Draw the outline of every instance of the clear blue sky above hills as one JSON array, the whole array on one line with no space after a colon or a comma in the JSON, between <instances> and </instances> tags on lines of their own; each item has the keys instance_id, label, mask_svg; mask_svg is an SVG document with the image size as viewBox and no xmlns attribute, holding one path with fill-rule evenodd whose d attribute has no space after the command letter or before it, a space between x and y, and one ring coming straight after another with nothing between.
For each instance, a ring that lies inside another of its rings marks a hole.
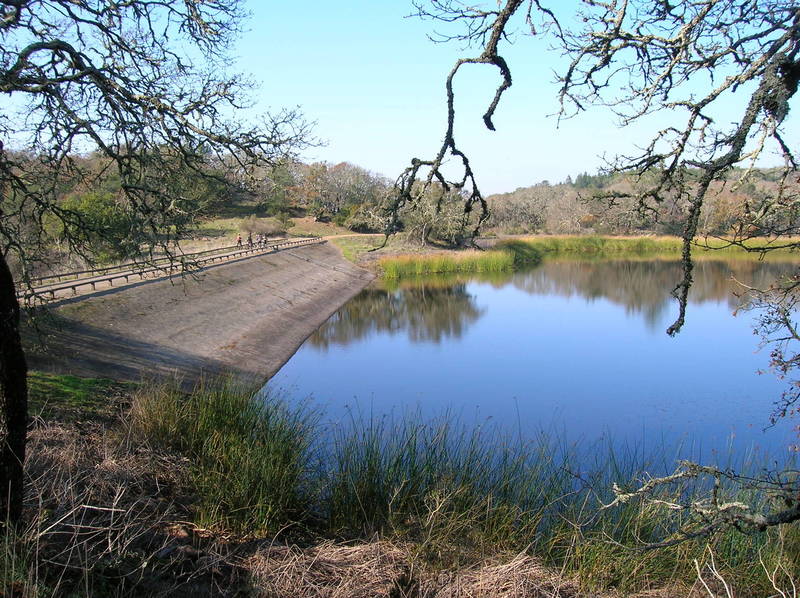
<instances>
[{"instance_id":1,"label":"clear blue sky above hills","mask_svg":"<svg viewBox=\"0 0 800 598\"><path fill-rule=\"evenodd\" d=\"M393 178L415 157L431 157L439 147L446 126L444 79L458 57L480 52L455 43L436 44L427 39L438 24L405 17L413 11L410 0L381 1L364 0L336 3L325 0L310 0L301 4L250 0L248 7L252 13L247 32L237 47L237 68L252 75L260 85L259 100L262 109L299 105L309 119L317 122L316 133L328 145L308 151L307 160L348 161ZM485 130L481 117L499 79L496 69L477 66L463 71L457 80L457 139L471 157L485 192L508 191L547 179L554 182L583 171L594 172L602 162L597 156L623 149L611 115L600 113L556 125L557 99L552 70L560 57L529 36L519 35L512 47L505 50L514 74L514 84L504 97L495 121L497 132Z\"/></svg>"},{"instance_id":2,"label":"clear blue sky above hills","mask_svg":"<svg viewBox=\"0 0 800 598\"><path fill-rule=\"evenodd\" d=\"M245 25L246 31L232 50L231 71L247 74L258 86L253 113L299 106L308 120L316 122L315 135L327 145L309 149L302 158L307 161L350 162L394 179L414 157L431 158L440 146L446 124L445 79L458 57L478 55L480 48L464 48L459 43L435 44L427 36L444 25L407 16L414 11L410 0L306 0L302 3L244 0L252 15ZM509 191L545 180L558 182L582 172L594 173L604 162L602 158L632 153L668 124L681 124L684 114L658 114L623 130L618 128L615 116L605 108L594 108L570 120L558 122L557 86L554 71L563 70L564 58L547 47L548 42L519 31L500 50L512 69L514 84L503 97L495 118L496 132L487 131L481 119L500 79L496 69L482 65L467 65L456 78L456 142L470 157L484 194ZM747 101L746 89L740 89L723 110L720 123L737 119ZM552 0L562 22L569 23L578 0ZM800 137L797 100L783 138L793 142ZM24 98L0 98L3 109L19 108L24 116ZM761 165L778 165L780 160L771 155ZM198 53L187 50L191 58Z\"/></svg>"},{"instance_id":3,"label":"clear blue sky above hills","mask_svg":"<svg viewBox=\"0 0 800 598\"><path fill-rule=\"evenodd\" d=\"M457 43L435 44L427 38L440 24L407 17L413 10L410 0L352 0L345 2L310 0L300 3L247 0L252 16L246 33L236 48L236 68L252 74L261 87L258 96L261 109L300 106L309 120L317 121L316 134L328 145L308 151L305 160L349 161L394 179L413 157L430 158L438 149L446 126L444 79L458 57L479 54L479 49L462 47ZM681 114L658 114L621 131L614 116L601 107L559 123L555 116L558 106L554 72L564 59L544 42L520 31L501 53L508 59L515 83L504 96L495 120L496 132L485 130L481 118L500 78L496 70L485 65L463 68L456 81L457 141L470 156L484 193L504 192L546 180L556 182L585 171L593 173L604 163L601 157L635 153L636 145L644 145L653 133L670 123L682 123ZM721 122L736 120L748 100L743 89L723 109ZM576 4L569 0L553 3L567 22ZM800 137L797 118L789 119L786 139ZM761 165L777 165L781 161L774 155L763 160Z\"/></svg>"}]
</instances>

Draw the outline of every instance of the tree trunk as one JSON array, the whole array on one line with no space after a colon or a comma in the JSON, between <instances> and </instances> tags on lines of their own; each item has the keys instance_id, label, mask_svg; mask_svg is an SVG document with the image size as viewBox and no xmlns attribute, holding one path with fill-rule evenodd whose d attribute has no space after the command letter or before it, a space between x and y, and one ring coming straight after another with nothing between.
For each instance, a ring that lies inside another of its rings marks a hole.
<instances>
[{"instance_id":1,"label":"tree trunk","mask_svg":"<svg viewBox=\"0 0 800 598\"><path fill-rule=\"evenodd\" d=\"M27 366L19 332L20 318L20 307L16 295L14 282L4 255L0 254L0 419L0 438L2 442L0 449L0 520L6 518L13 523L21 517L23 498L23 465L25 457L27 425Z\"/></svg>"}]
</instances>

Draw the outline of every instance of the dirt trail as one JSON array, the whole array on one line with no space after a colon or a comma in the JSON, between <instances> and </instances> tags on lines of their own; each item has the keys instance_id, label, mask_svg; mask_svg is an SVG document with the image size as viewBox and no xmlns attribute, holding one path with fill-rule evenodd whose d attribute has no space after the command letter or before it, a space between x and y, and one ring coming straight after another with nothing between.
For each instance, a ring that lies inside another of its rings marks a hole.
<instances>
[{"instance_id":1,"label":"dirt trail","mask_svg":"<svg viewBox=\"0 0 800 598\"><path fill-rule=\"evenodd\" d=\"M178 376L190 385L202 374L212 375L228 371L238 378L260 381L272 376L319 325L374 278L372 274L347 262L336 248L327 243L248 258L206 268L194 279L148 281L59 302L49 309L50 318L40 322L43 334L37 335L29 325L24 336L31 367L51 371L126 380L165 375Z\"/></svg>"}]
</instances>

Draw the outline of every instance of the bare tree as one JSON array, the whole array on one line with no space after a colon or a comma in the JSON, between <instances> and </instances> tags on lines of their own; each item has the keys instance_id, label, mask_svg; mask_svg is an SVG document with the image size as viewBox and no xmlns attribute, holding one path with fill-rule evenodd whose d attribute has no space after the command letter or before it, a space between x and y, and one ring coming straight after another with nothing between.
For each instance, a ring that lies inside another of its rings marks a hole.
<instances>
[{"instance_id":1,"label":"bare tree","mask_svg":"<svg viewBox=\"0 0 800 598\"><path fill-rule=\"evenodd\" d=\"M665 509L674 514L676 524L669 536L644 543L647 549L662 548L697 538L705 538L725 529L732 527L743 533L762 532L768 528L800 520L800 497L798 493L798 470L786 470L755 477L747 476L737 472L703 465L688 461L681 461L673 473L666 476L649 478L637 488L629 490L613 485L615 499L601 508L606 509L635 500L644 501L649 509ZM684 491L687 480L711 488L709 493L692 493ZM759 507L737 498L744 494L764 497ZM678 487L669 498L662 497L663 490L670 487Z\"/></svg>"},{"instance_id":2,"label":"bare tree","mask_svg":"<svg viewBox=\"0 0 800 598\"><path fill-rule=\"evenodd\" d=\"M493 117L503 94L512 84L511 71L505 59L499 53L499 45L504 38L510 21L522 6L526 6L528 18L534 7L552 17L552 13L540 5L539 0L508 0L500 4L496 10L467 7L455 0L432 0L429 6L415 1L418 16L448 22L466 23L466 33L442 37L441 42L454 40L479 43L482 47L481 53L474 57L458 59L446 78L447 124L443 142L435 156L429 159L414 158L395 183L395 191L386 207L387 218L386 229L387 235L398 230L401 210L406 206L412 207L420 203L434 185L439 185L443 191L435 207L437 214L446 198L457 198L463 206L463 229L472 223L472 239L489 215L487 203L480 190L468 157L457 145L455 133L455 95L453 87L454 80L461 68L467 65L490 65L500 72L502 80L482 119L488 130L494 130ZM459 177L452 180L447 177L445 167L447 159L454 157L460 165ZM470 216L476 205L479 209L478 217L470 221Z\"/></svg>"},{"instance_id":3,"label":"bare tree","mask_svg":"<svg viewBox=\"0 0 800 598\"><path fill-rule=\"evenodd\" d=\"M103 174L111 171L120 178L120 207L131 221L129 234L140 260L152 256L157 246L169 253L177 236L190 221L173 182L189 172L199 177L210 176L207 166L223 167L243 181L252 169L292 154L308 140L308 129L298 112L285 111L265 116L263 122L247 124L234 119L238 109L246 105L248 86L241 77L225 77L225 54L231 40L238 34L243 15L239 0L130 0L122 3L99 0L0 0L0 90L7 100L0 115L0 383L2 395L2 451L0 455L0 511L11 520L19 519L22 502L22 469L25 456L27 400L25 359L19 336L20 309L15 290L28 284L32 267L46 260L54 243L91 258L91 240L96 234L78 213L62 206L62 190L80 184L89 189L98 173L86 168L76 154L93 151L109 160ZM11 152L11 145L26 150Z\"/></svg>"},{"instance_id":4,"label":"bare tree","mask_svg":"<svg viewBox=\"0 0 800 598\"><path fill-rule=\"evenodd\" d=\"M737 165L751 166L771 146L782 154L785 165L778 193L749 208L729 242L744 246L753 235L781 238L798 231L798 207L798 180L796 154L781 132L800 78L800 8L794 0L681 0L673 3L656 0L578 0L573 15L561 20L539 1L503 0L496 9L468 6L456 0L433 0L415 3L419 15L460 29L437 36L439 41L457 41L483 48L477 57L459 59L446 79L448 118L443 146L432 160L414 160L397 181L397 199L392 209L415 201L413 182L420 178L428 185L433 181L462 188L469 182L465 213L477 202L485 206L468 159L457 147L454 128L455 99L452 82L463 65L485 63L498 69L502 79L483 118L488 129L494 130L492 119L503 93L512 85L511 68L500 53L500 44L519 26L536 35L547 35L571 58L560 78L561 117L567 118L598 104L615 111L623 127L656 112L666 110L675 115L675 124L657 132L641 153L620 157L610 168L638 176L653 175L654 183L635 195L636 209L643 213L654 212L654 206L677 196L689 203L683 230L684 277L674 291L679 303L679 314L667 333L676 334L683 324L692 274L691 252L702 207L711 183L722 179ZM447 183L441 167L448 155L457 156L463 165L463 180ZM734 99L740 110L738 121L729 126L722 106L736 93L746 95L744 100ZM771 247L784 247L791 241L777 240Z\"/></svg>"},{"instance_id":5,"label":"bare tree","mask_svg":"<svg viewBox=\"0 0 800 598\"><path fill-rule=\"evenodd\" d=\"M742 246L751 235L783 236L792 231L769 225L767 220L796 201L797 165L792 148L784 140L781 129L800 78L800 7L793 1L716 0L665 2L633 0L607 3L586 2L581 17L586 26L561 38L572 59L561 79L560 98L564 116L581 111L589 104L603 104L616 112L624 126L656 111L668 110L676 112L676 124L658 132L641 153L622 157L612 167L640 176L654 171L657 175L654 185L637 195L638 210L647 212L672 195L687 199L689 207L683 230L683 278L674 291L679 304L679 316L666 332L674 335L684 324L688 293L693 278L691 252L702 208L712 182L720 180L737 165L753 165L773 141L784 157L785 168L779 193L742 221L731 241ZM748 94L747 100L736 102L741 106L738 121L729 126L724 120L720 106L736 91Z\"/></svg>"},{"instance_id":6,"label":"bare tree","mask_svg":"<svg viewBox=\"0 0 800 598\"><path fill-rule=\"evenodd\" d=\"M489 130L494 130L492 118L503 94L512 84L512 68L501 55L501 45L517 29L548 37L568 58L559 78L560 119L574 117L591 106L602 105L616 113L623 128L659 111L672 116L671 125L655 133L644 147L609 164L609 172L623 172L637 180L636 191L605 193L606 200L624 200L642 215L658 215L658 207L668 201L686 207L683 225L682 277L672 293L678 302L678 316L666 331L673 336L684 325L693 270L692 249L697 240L700 215L713 183L723 184L736 167L747 173L767 152L776 151L784 162L776 191L746 206L734 224L727 242L755 251L799 246L791 236L800 232L800 180L794 139L787 139L784 131L790 107L800 82L800 5L794 0L575 0L574 10L559 4L557 15L537 0L501 0L496 6L466 5L456 0L421 0L415 4L418 16L436 21L448 31L439 35L438 41L455 41L482 49L476 57L459 59L446 78L448 118L443 145L432 160L414 159L396 183L397 195L388 212L395 214L402 205L414 203L417 180L423 189L434 183L460 188L470 187L464 207L466 215L477 202L484 209L478 223L485 221L485 205L467 156L457 148L454 126L455 102L453 79L464 65L487 64L499 70L501 79L483 120ZM698 531L708 535L725 524L755 529L799 519L797 478L791 477L775 485L768 480L753 481L754 487L772 492L785 508L762 517L739 507L729 509L722 503L669 506L688 509L704 522L698 529L683 529L686 538ZM798 339L789 316L797 303L797 283L783 289L783 302L761 328L768 334L789 330L772 338L780 343ZM620 491L618 501L647 495L653 486L705 475L720 480L725 473L695 465L686 465L672 477L649 481L633 494ZM456 156L462 166L463 178L449 183L441 170L446 156ZM793 353L773 352L773 364L778 370L800 365ZM757 250L746 242L757 235L764 241ZM786 408L796 402L796 392L784 398ZM732 118L730 105L739 111Z\"/></svg>"}]
</instances>

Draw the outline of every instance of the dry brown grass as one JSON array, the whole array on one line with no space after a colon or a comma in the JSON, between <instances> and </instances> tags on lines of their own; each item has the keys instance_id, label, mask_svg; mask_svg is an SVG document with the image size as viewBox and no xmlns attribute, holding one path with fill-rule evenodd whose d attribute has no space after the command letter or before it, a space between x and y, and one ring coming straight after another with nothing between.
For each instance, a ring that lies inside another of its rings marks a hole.
<instances>
[{"instance_id":1,"label":"dry brown grass","mask_svg":"<svg viewBox=\"0 0 800 598\"><path fill-rule=\"evenodd\" d=\"M241 570L227 563L225 545L186 524L188 497L185 484L185 465L180 458L151 452L128 444L125 438L95 425L46 424L32 431L29 442L29 458L26 464L28 483L26 499L27 528L17 531L15 538L5 538L7 545L13 545L15 561L25 564L25 573L1 579L0 595L29 596L169 596L173 597L209 595L208 589L220 585L234 588L247 578Z\"/></svg>"},{"instance_id":2,"label":"dry brown grass","mask_svg":"<svg viewBox=\"0 0 800 598\"><path fill-rule=\"evenodd\" d=\"M414 547L380 541L355 545L342 545L327 542L305 550L295 546L264 546L241 564L250 571L258 596L266 598L293 598L297 596L312 598L621 598L624 594L583 591L575 581L564 577L535 558L525 554L499 556L467 568L437 572L414 560ZM625 596L632 598L698 598L702 595L696 588L674 587Z\"/></svg>"},{"instance_id":3,"label":"dry brown grass","mask_svg":"<svg viewBox=\"0 0 800 598\"><path fill-rule=\"evenodd\" d=\"M301 218L292 218L292 222L288 230L291 235L300 236L325 236L354 234L348 229L331 222L321 222L317 221L312 217L303 217Z\"/></svg>"},{"instance_id":4,"label":"dry brown grass","mask_svg":"<svg viewBox=\"0 0 800 598\"><path fill-rule=\"evenodd\" d=\"M575 583L562 577L542 565L540 561L525 554L520 554L514 557L496 559L468 569L440 575L433 587L424 595L436 598L570 598L587 595L581 593Z\"/></svg>"},{"instance_id":5,"label":"dry brown grass","mask_svg":"<svg viewBox=\"0 0 800 598\"><path fill-rule=\"evenodd\" d=\"M277 598L301 596L312 598L371 598L405 596L410 590L410 566L407 553L390 543L377 541L372 543L349 546L327 543L305 550L294 547L273 546L263 548L247 560L244 566L251 571L259 591L258 596Z\"/></svg>"},{"instance_id":6,"label":"dry brown grass","mask_svg":"<svg viewBox=\"0 0 800 598\"><path fill-rule=\"evenodd\" d=\"M186 460L171 454L154 452L117 430L108 430L96 423L40 423L30 434L26 506L29 526L6 540L5 567L13 561L16 574L0 578L0 596L27 598L46 596L168 596L172 598L198 598L202 596L234 596L336 598L619 598L623 594L587 592L576 582L527 554L500 554L464 567L445 571L420 557L419 546L377 540L356 544L307 541L305 546L277 545L272 538L244 538L201 529L191 523L193 502ZM710 595L699 583L692 587L679 586L637 594L637 598L706 597ZM715 596L725 596L724 587L715 587L707 574Z\"/></svg>"}]
</instances>

